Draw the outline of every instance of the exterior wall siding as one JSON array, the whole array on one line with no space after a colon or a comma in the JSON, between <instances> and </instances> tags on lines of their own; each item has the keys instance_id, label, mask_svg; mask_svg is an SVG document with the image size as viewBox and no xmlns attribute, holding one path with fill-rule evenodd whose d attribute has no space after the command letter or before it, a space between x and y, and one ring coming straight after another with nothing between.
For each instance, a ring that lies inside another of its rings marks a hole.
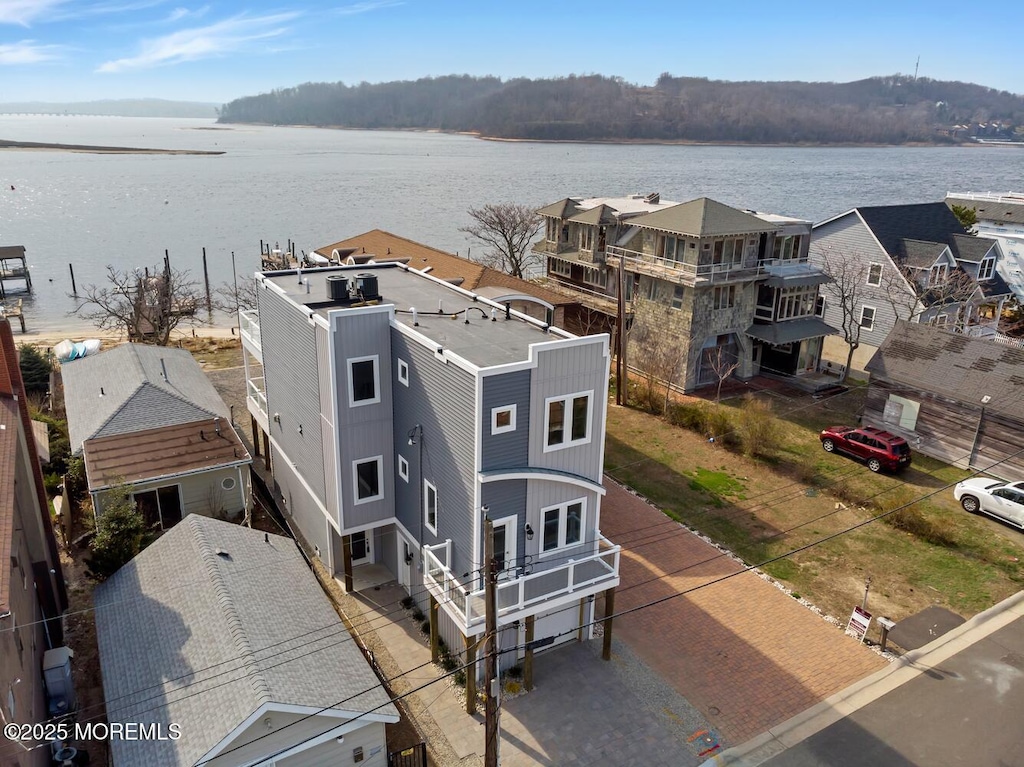
<instances>
[{"instance_id":1,"label":"exterior wall siding","mask_svg":"<svg viewBox=\"0 0 1024 767\"><path fill-rule=\"evenodd\" d=\"M482 471L527 466L529 458L530 417L530 387L531 371L524 370L505 374L485 377L483 381L483 403L479 427L482 446ZM516 407L515 430L494 435L491 431L493 409L512 405Z\"/></svg>"},{"instance_id":2,"label":"exterior wall siding","mask_svg":"<svg viewBox=\"0 0 1024 767\"><path fill-rule=\"evenodd\" d=\"M131 485L131 492L139 493L163 487L178 485L182 506L182 518L192 513L220 519L234 519L245 510L246 501L249 497L249 466L242 466L240 473L238 467L220 469L182 477L145 482ZM99 493L97 500L97 513L101 515L106 505L106 493ZM225 480L233 480L235 486L226 491L222 484Z\"/></svg>"},{"instance_id":3,"label":"exterior wall siding","mask_svg":"<svg viewBox=\"0 0 1024 767\"><path fill-rule=\"evenodd\" d=\"M321 744L288 758L274 761L277 767L347 767L351 765L361 767L387 767L387 750L385 744L385 724L374 721L353 732L345 733L344 742L340 744L333 738ZM354 754L356 748L362 748L363 760L355 763ZM321 729L327 729L329 722L321 722Z\"/></svg>"},{"instance_id":4,"label":"exterior wall siding","mask_svg":"<svg viewBox=\"0 0 1024 767\"><path fill-rule=\"evenodd\" d=\"M306 717L302 714L271 711L266 714L275 725L269 735L262 717L234 739L227 748L234 749L229 757L214 760L230 765L243 765L251 763L260 757L282 751L344 724L346 719L323 716ZM368 722L361 727L346 733L341 744L334 738L288 758L274 760L274 764L284 767L327 767L354 765L352 749L363 745L364 759L358 766L386 767L387 761L385 742L385 724L380 722ZM369 755L376 750L373 758Z\"/></svg>"},{"instance_id":5,"label":"exterior wall siding","mask_svg":"<svg viewBox=\"0 0 1024 767\"><path fill-rule=\"evenodd\" d=\"M475 436L478 432L476 424L475 378L466 370L436 358L433 350L411 340L396 329L391 329L392 354L409 364L409 386L394 385L394 449L405 457L409 464L409 482L396 480L396 516L413 535L420 535L423 544L432 545L452 539L452 571L460 573L475 569L474 555L475 475ZM423 480L429 481L437 490L438 526L436 536L423 523ZM421 427L415 445L409 446L409 433L417 426Z\"/></svg>"},{"instance_id":6,"label":"exterior wall siding","mask_svg":"<svg viewBox=\"0 0 1024 767\"><path fill-rule=\"evenodd\" d=\"M526 492L526 522L536 531L533 541L525 541L525 548L518 549L528 561L536 564L535 571L545 568L545 559L549 565L561 566L565 564L567 557L588 555L596 552L596 522L600 514L601 496L595 491L556 481L529 480ZM581 545L562 548L542 554L543 529L542 510L580 499L585 501L585 515Z\"/></svg>"},{"instance_id":7,"label":"exterior wall siding","mask_svg":"<svg viewBox=\"0 0 1024 767\"><path fill-rule=\"evenodd\" d=\"M518 517L515 526L517 560L516 565L523 566L527 553L527 547L532 544L526 540L524 529L529 518L527 512L527 481L520 479L485 483L482 488L482 504L488 507L488 515L493 521L512 516ZM537 524L533 522L533 530L538 530Z\"/></svg>"},{"instance_id":8,"label":"exterior wall siding","mask_svg":"<svg viewBox=\"0 0 1024 767\"><path fill-rule=\"evenodd\" d=\"M332 537L338 537L324 513L316 504L315 500L306 490L298 479L295 469L287 459L274 448L272 455L275 484L285 502L285 513L290 517L310 546L319 549L321 561L338 569L342 566L340 561L331 561L327 553L332 550Z\"/></svg>"},{"instance_id":9,"label":"exterior wall siding","mask_svg":"<svg viewBox=\"0 0 1024 767\"><path fill-rule=\"evenodd\" d=\"M607 352L606 337L596 337L594 342L538 351L536 355L537 365L532 372L529 430L531 437L529 448L529 463L531 467L559 470L585 477L597 483L601 483L601 472L610 356ZM545 426L548 409L546 402L548 398L564 396L587 391L592 392L590 406L590 438L587 443L556 450L544 451L547 436Z\"/></svg>"},{"instance_id":10,"label":"exterior wall siding","mask_svg":"<svg viewBox=\"0 0 1024 767\"><path fill-rule=\"evenodd\" d=\"M335 394L339 431L342 436L338 465L343 530L356 528L394 517L395 501L394 477L395 473L394 451L392 443L392 363L390 349L390 311L368 312L364 309L332 311L330 318L334 340L334 362L337 379ZM349 359L377 356L378 393L379 402L350 407ZM357 503L354 470L355 462L371 458L382 455L382 468L378 477L383 495L381 500Z\"/></svg>"},{"instance_id":11,"label":"exterior wall siding","mask_svg":"<svg viewBox=\"0 0 1024 767\"><path fill-rule=\"evenodd\" d=\"M258 292L258 300L266 390L270 420L270 434L320 500L325 497L325 487L320 414L320 379L317 367L317 354L315 333L306 313L299 310L270 288L261 288Z\"/></svg>"},{"instance_id":12,"label":"exterior wall siding","mask_svg":"<svg viewBox=\"0 0 1024 767\"><path fill-rule=\"evenodd\" d=\"M333 378L330 358L331 352L329 331L321 325L315 325L315 331L319 380L321 440L325 483L325 495L322 499L329 515L340 521L340 512L338 502L338 483L340 471L337 462L336 441L336 428L334 410L335 393L337 385Z\"/></svg>"},{"instance_id":13,"label":"exterior wall siding","mask_svg":"<svg viewBox=\"0 0 1024 767\"><path fill-rule=\"evenodd\" d=\"M854 306L855 317L859 319L863 305L874 307L875 316L872 330L860 330L860 345L870 353L856 355L852 367L861 371L875 349L879 347L892 329L897 318L897 312L888 294L887 286L898 273L893 263L877 243L868 229L854 213L815 228L813 232L810 259L817 267L824 268L826 253L834 253L858 262L864 273L864 282L859 286ZM822 357L836 363L845 364L848 347L843 340L842 313L836 289L832 284L823 284L820 290L825 299L824 321L841 331L824 348ZM882 263L883 275L880 286L870 286L865 283L870 263ZM913 299L908 292L907 298L898 300L898 305ZM910 311L901 309L904 319ZM864 360L858 365L857 358Z\"/></svg>"}]
</instances>

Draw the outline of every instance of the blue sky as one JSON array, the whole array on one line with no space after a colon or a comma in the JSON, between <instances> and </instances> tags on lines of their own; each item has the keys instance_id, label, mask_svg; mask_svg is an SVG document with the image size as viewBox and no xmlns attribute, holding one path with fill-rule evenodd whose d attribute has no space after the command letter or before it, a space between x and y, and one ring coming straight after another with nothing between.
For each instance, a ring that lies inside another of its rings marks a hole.
<instances>
[{"instance_id":1,"label":"blue sky","mask_svg":"<svg viewBox=\"0 0 1024 767\"><path fill-rule=\"evenodd\" d=\"M652 84L661 72L726 80L783 80L850 81L874 75L912 73L919 55L921 76L968 81L1024 95L1024 54L1019 42L1024 23L1024 2L977 5L963 2L758 2L754 0L610 2L411 0L304 0L210 0L193 3L180 0L0 0L0 102L30 100L55 101L150 97L223 103L237 97L311 81L376 82L457 73L537 78L589 73L616 75L635 83Z\"/></svg>"}]
</instances>

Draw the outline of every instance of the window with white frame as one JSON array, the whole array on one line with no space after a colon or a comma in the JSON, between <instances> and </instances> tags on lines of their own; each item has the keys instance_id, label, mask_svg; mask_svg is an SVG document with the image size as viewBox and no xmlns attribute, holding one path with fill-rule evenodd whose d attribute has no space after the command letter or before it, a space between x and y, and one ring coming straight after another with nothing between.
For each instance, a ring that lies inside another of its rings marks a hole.
<instances>
[{"instance_id":1,"label":"window with white frame","mask_svg":"<svg viewBox=\"0 0 1024 767\"><path fill-rule=\"evenodd\" d=\"M398 473L401 479L407 482L409 481L409 464L407 460L404 456L400 455L398 457Z\"/></svg>"},{"instance_id":2,"label":"window with white frame","mask_svg":"<svg viewBox=\"0 0 1024 767\"><path fill-rule=\"evenodd\" d=\"M546 240L549 242L556 242L558 237L560 220L552 218L546 218Z\"/></svg>"},{"instance_id":3,"label":"window with white frame","mask_svg":"<svg viewBox=\"0 0 1024 767\"><path fill-rule=\"evenodd\" d=\"M571 263L562 259L552 258L550 261L550 269L552 273L562 276L571 277L572 268Z\"/></svg>"},{"instance_id":4,"label":"window with white frame","mask_svg":"<svg viewBox=\"0 0 1024 767\"><path fill-rule=\"evenodd\" d=\"M984 258L979 266L978 277L978 281L984 281L992 278L995 270L995 258Z\"/></svg>"},{"instance_id":5,"label":"window with white frame","mask_svg":"<svg viewBox=\"0 0 1024 767\"><path fill-rule=\"evenodd\" d=\"M934 317L933 321L934 325L938 327L943 328L948 326L948 314L943 313L938 315Z\"/></svg>"},{"instance_id":6,"label":"window with white frame","mask_svg":"<svg viewBox=\"0 0 1024 767\"><path fill-rule=\"evenodd\" d=\"M867 284L873 286L879 286L881 283L883 265L879 263L870 263L867 276Z\"/></svg>"},{"instance_id":7,"label":"window with white frame","mask_svg":"<svg viewBox=\"0 0 1024 767\"><path fill-rule=\"evenodd\" d=\"M607 286L607 273L602 267L590 267L588 266L583 268L583 281L588 284L604 288Z\"/></svg>"},{"instance_id":8,"label":"window with white frame","mask_svg":"<svg viewBox=\"0 0 1024 767\"><path fill-rule=\"evenodd\" d=\"M515 431L516 427L516 416L517 406L513 404L504 406L493 408L491 412L491 434L494 435Z\"/></svg>"},{"instance_id":9,"label":"window with white frame","mask_svg":"<svg viewBox=\"0 0 1024 767\"><path fill-rule=\"evenodd\" d=\"M684 286L680 285L675 285L671 305L673 309L681 309L683 305L684 293Z\"/></svg>"},{"instance_id":10,"label":"window with white frame","mask_svg":"<svg viewBox=\"0 0 1024 767\"><path fill-rule=\"evenodd\" d=\"M594 234L593 228L589 226L581 226L579 239L580 249L585 251L589 251L593 250Z\"/></svg>"},{"instance_id":11,"label":"window with white frame","mask_svg":"<svg viewBox=\"0 0 1024 767\"><path fill-rule=\"evenodd\" d=\"M818 288L814 286L800 286L779 289L777 320L783 320L811 316L814 312Z\"/></svg>"},{"instance_id":12,"label":"window with white frame","mask_svg":"<svg viewBox=\"0 0 1024 767\"><path fill-rule=\"evenodd\" d=\"M815 308L815 315L820 318L824 317L826 309L826 300L825 296L819 294L816 299Z\"/></svg>"},{"instance_id":13,"label":"window with white frame","mask_svg":"<svg viewBox=\"0 0 1024 767\"><path fill-rule=\"evenodd\" d=\"M744 238L734 239L719 240L714 243L713 263L717 265L739 264L742 261L745 242Z\"/></svg>"},{"instance_id":14,"label":"window with white frame","mask_svg":"<svg viewBox=\"0 0 1024 767\"><path fill-rule=\"evenodd\" d=\"M379 355L373 355L365 357L347 359L349 394L349 407L363 406L380 402L379 369Z\"/></svg>"},{"instance_id":15,"label":"window with white frame","mask_svg":"<svg viewBox=\"0 0 1024 767\"><path fill-rule=\"evenodd\" d=\"M568 547L577 545L583 542L586 503L585 499L577 499L561 505L545 508L541 512L541 554Z\"/></svg>"},{"instance_id":16,"label":"window with white frame","mask_svg":"<svg viewBox=\"0 0 1024 767\"><path fill-rule=\"evenodd\" d=\"M658 288L659 281L655 278L649 278L647 282L647 296L648 300L653 301L657 300Z\"/></svg>"},{"instance_id":17,"label":"window with white frame","mask_svg":"<svg viewBox=\"0 0 1024 767\"><path fill-rule=\"evenodd\" d=\"M947 279L948 273L948 264L942 263L931 267L929 275L929 285L938 285L942 283Z\"/></svg>"},{"instance_id":18,"label":"window with white frame","mask_svg":"<svg viewBox=\"0 0 1024 767\"><path fill-rule=\"evenodd\" d=\"M376 456L372 458L358 460L353 462L353 481L354 503L358 505L382 499L383 495L382 473L383 465L383 456Z\"/></svg>"},{"instance_id":19,"label":"window with white frame","mask_svg":"<svg viewBox=\"0 0 1024 767\"><path fill-rule=\"evenodd\" d=\"M546 399L545 424L545 452L587 443L590 441L591 399L594 391L587 391L560 397Z\"/></svg>"},{"instance_id":20,"label":"window with white frame","mask_svg":"<svg viewBox=\"0 0 1024 767\"><path fill-rule=\"evenodd\" d=\"M859 324L862 330L872 331L875 318L876 309L874 307L866 306L862 306L860 320Z\"/></svg>"},{"instance_id":21,"label":"window with white frame","mask_svg":"<svg viewBox=\"0 0 1024 767\"><path fill-rule=\"evenodd\" d=\"M424 524L434 535L437 535L438 500L436 487L426 480L424 480L423 504Z\"/></svg>"},{"instance_id":22,"label":"window with white frame","mask_svg":"<svg viewBox=\"0 0 1024 767\"><path fill-rule=\"evenodd\" d=\"M399 358L397 364L397 377L400 383L404 384L405 386L409 386L409 366L407 362Z\"/></svg>"},{"instance_id":23,"label":"window with white frame","mask_svg":"<svg viewBox=\"0 0 1024 767\"><path fill-rule=\"evenodd\" d=\"M716 310L731 308L735 305L735 295L736 285L729 285L727 286L718 286L713 289L713 308Z\"/></svg>"}]
</instances>

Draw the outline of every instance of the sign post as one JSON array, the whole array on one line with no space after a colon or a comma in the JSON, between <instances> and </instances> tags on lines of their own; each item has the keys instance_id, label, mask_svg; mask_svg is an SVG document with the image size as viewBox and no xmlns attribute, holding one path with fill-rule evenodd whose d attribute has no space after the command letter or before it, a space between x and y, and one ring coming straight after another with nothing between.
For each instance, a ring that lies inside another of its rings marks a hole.
<instances>
[{"instance_id":1,"label":"sign post","mask_svg":"<svg viewBox=\"0 0 1024 767\"><path fill-rule=\"evenodd\" d=\"M851 633L858 637L861 642L865 641L866 634L871 622L872 617L870 613L860 607L855 607L852 614L846 629L846 633Z\"/></svg>"}]
</instances>

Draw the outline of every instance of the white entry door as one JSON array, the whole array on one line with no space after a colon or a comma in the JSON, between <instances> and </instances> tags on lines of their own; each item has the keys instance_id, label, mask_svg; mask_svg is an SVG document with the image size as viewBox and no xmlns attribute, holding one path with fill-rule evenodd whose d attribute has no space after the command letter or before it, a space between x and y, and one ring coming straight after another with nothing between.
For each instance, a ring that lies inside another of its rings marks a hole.
<instances>
[{"instance_id":1,"label":"white entry door","mask_svg":"<svg viewBox=\"0 0 1024 767\"><path fill-rule=\"evenodd\" d=\"M497 564L498 575L499 579L509 579L515 577L515 569L517 565L517 547L518 519L515 515L493 521L494 539L494 553Z\"/></svg>"}]
</instances>

